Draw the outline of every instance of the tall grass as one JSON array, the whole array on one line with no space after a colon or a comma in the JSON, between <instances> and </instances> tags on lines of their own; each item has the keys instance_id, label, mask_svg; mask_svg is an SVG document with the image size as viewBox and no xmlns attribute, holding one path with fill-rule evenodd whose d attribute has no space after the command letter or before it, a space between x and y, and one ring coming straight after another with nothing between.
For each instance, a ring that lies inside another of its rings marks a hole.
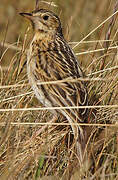
<instances>
[{"instance_id":1,"label":"tall grass","mask_svg":"<svg viewBox=\"0 0 118 180\"><path fill-rule=\"evenodd\" d=\"M5 15L1 32L5 32L0 37L2 42L1 49L0 84L0 170L0 179L51 179L69 179L73 180L84 179L104 179L118 179L118 122L118 66L117 43L117 14L113 16L113 13L117 11L118 8L113 1L107 0L99 3L99 0L92 2L91 0L79 1L75 0L63 1L55 1L56 7L50 7L61 16L63 24L65 25L64 31L66 36L74 50L86 75L89 95L89 105L94 106L89 112L89 124L85 127L89 136L86 147L87 156L86 160L81 168L79 166L78 160L75 149L70 127L66 121L62 120L62 116L55 120L49 110L38 110L39 107L43 107L34 95L28 82L26 68L26 50L30 41L32 32L27 26L24 21L22 23L20 17L15 17L19 10L26 11L31 10L34 5L33 2L26 1L24 2L20 0L19 3L7 0L3 2L1 11L3 16ZM10 19L13 24L9 22L7 32L6 29L6 23L8 18L7 14L11 13ZM86 40L84 37L95 29L96 29ZM103 21L112 15L104 24ZM40 6L47 7L46 3ZM85 41L80 41L83 37ZM15 22L19 19L20 23ZM7 6L7 11L4 7ZM99 27L102 22L103 24Z\"/></svg>"}]
</instances>

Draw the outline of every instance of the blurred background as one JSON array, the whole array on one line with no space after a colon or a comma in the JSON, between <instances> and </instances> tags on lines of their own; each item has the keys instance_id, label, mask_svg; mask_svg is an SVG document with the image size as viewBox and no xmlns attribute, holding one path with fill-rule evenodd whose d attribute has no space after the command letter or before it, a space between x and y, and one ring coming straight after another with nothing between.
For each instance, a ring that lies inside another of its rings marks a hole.
<instances>
[{"instance_id":1,"label":"blurred background","mask_svg":"<svg viewBox=\"0 0 118 180\"><path fill-rule=\"evenodd\" d=\"M47 8L52 10L58 14L60 16L62 23L63 30L65 37L68 41L79 41L102 22L109 16L112 14L114 8L115 2L116 1L110 0L105 0L100 2L99 0L64 0L53 0L52 5L48 4L48 3L52 2L47 0L48 1L40 1L39 6L39 8ZM18 0L20 1L15 0L9 1L11 0L1 0L0 9L0 42L6 42L12 44L17 44L17 46L22 46L24 40L24 36L27 30L28 26L30 27L29 22L22 18L19 14L19 12L28 12L32 11L35 7L35 0ZM104 39L107 28L109 22L107 22L107 23L96 31L90 36L85 40L97 40ZM5 66L9 65L9 60L12 58L14 54L14 50L9 49L2 59L2 60L1 64ZM93 43L88 45L87 43L80 45L74 50L78 52L85 51L88 49L92 49L93 45ZM31 27L28 33L27 42L29 42L31 38L32 34L32 32ZM86 57L86 62L90 61L90 57ZM3 52L5 48L1 47L1 51ZM84 59L82 57L82 55L80 59Z\"/></svg>"}]
</instances>

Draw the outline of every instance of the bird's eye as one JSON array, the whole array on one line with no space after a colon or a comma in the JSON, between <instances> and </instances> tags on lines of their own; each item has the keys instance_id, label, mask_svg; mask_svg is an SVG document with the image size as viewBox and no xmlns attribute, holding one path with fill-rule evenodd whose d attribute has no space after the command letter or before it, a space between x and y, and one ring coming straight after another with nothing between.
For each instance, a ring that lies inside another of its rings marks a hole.
<instances>
[{"instance_id":1,"label":"bird's eye","mask_svg":"<svg viewBox=\"0 0 118 180\"><path fill-rule=\"evenodd\" d=\"M48 20L49 16L48 15L44 15L43 18L44 20Z\"/></svg>"}]
</instances>

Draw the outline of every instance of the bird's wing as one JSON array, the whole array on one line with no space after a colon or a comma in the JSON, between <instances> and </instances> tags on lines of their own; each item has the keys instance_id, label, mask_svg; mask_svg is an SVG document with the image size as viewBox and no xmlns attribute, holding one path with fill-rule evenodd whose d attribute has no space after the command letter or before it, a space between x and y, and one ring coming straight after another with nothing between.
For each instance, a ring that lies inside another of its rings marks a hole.
<instances>
[{"instance_id":1,"label":"bird's wing","mask_svg":"<svg viewBox=\"0 0 118 180\"><path fill-rule=\"evenodd\" d=\"M51 79L56 80L65 80L65 82L59 83L57 81L57 84L50 86L51 90L56 96L58 95L57 99L59 100L57 101L63 102L63 106L86 106L87 104L87 92L85 84L83 81L78 80L74 82L72 82L70 81L75 79L75 80L80 77L83 77L82 74L80 76L79 72L81 72L81 68L80 70L79 67L77 60L74 56L71 55L71 60L70 58L70 54L66 53L63 53L63 56L60 56L60 54L56 53L54 51L50 52L48 54L49 59L53 62L53 65L47 69L51 69L50 70L49 74L51 75ZM76 113L74 112L79 112L80 117L84 115L85 113L85 109L79 109L78 111L73 109L72 111L75 115ZM70 60L71 62L71 63L69 62Z\"/></svg>"},{"instance_id":2,"label":"bird's wing","mask_svg":"<svg viewBox=\"0 0 118 180\"><path fill-rule=\"evenodd\" d=\"M45 92L49 91L48 92L50 100L50 101L55 102L53 106L62 106L66 107L71 106L86 106L87 104L87 92L84 81L77 80L76 82L72 82L68 81L71 80L76 79L82 77L83 79L83 75L82 71L79 66L78 61L74 55L71 49L68 45L68 44L59 39L58 40L53 46L53 48L46 52L40 52L42 53L41 58L47 61L41 65L42 64L36 65L38 66L37 70L37 74L41 73L38 79L42 76L42 81L50 81L65 80L65 82L60 82L62 83L57 82L56 84L48 84L43 86ZM69 110L65 110L66 113L74 119L78 119L79 117L79 121L84 121L83 117L85 117L86 109L71 109Z\"/></svg>"}]
</instances>

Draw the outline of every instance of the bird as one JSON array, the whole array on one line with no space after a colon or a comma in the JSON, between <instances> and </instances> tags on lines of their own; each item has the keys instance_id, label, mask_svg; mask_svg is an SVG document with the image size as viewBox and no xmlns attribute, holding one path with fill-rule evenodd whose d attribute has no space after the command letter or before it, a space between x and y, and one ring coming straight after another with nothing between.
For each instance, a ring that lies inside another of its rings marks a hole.
<instances>
[{"instance_id":1,"label":"bird","mask_svg":"<svg viewBox=\"0 0 118 180\"><path fill-rule=\"evenodd\" d=\"M77 140L78 146L78 153L82 161L82 144L85 138L84 128L81 126L74 125L74 123L83 123L87 122L88 112L87 108L68 108L60 109L62 107L83 106L88 106L88 94L86 84L84 80L79 80L79 78L84 78L85 76L80 66L79 62L72 49L68 43L65 39L63 34L61 22L59 17L53 12L47 9L37 9L29 13L24 12L19 14L28 19L31 23L33 30L34 34L28 50L27 57L27 73L30 84L38 100L42 103L44 107L60 107L60 108L56 109L57 108L51 110L52 114L57 115L61 115L66 118L70 125L75 139ZM42 83L45 82L53 82L53 81L58 83Z\"/></svg>"}]
</instances>

